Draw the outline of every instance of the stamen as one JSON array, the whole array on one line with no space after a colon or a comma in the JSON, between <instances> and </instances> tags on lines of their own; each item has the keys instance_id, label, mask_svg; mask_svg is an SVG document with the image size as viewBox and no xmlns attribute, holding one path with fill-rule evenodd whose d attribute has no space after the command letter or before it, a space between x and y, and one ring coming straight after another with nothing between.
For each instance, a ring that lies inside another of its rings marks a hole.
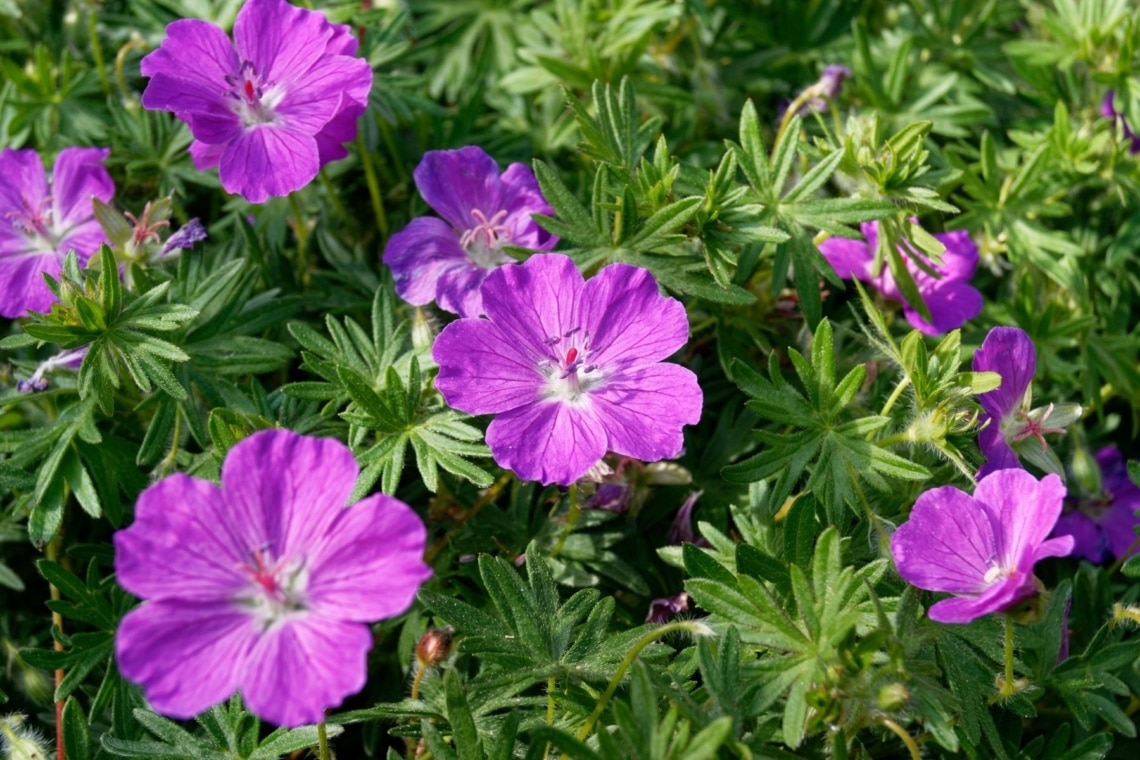
<instances>
[{"instance_id":1,"label":"stamen","mask_svg":"<svg viewBox=\"0 0 1140 760\"><path fill-rule=\"evenodd\" d=\"M1030 437L1036 438L1040 443L1042 452L1047 451L1047 444L1044 438L1045 434L1065 433L1065 429L1044 426L1046 421L1054 409L1054 404L1050 403L1045 409L1039 420L1033 420L1024 410L1019 410L1017 414L1025 423L1025 427L1012 437L1014 442L1019 442Z\"/></svg>"}]
</instances>

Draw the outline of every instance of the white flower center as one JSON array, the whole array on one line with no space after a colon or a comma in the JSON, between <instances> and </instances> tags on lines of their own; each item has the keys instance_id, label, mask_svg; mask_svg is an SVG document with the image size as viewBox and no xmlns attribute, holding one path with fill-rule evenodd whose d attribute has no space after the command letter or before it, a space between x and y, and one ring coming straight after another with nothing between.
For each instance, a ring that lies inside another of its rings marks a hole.
<instances>
[{"instance_id":1,"label":"white flower center","mask_svg":"<svg viewBox=\"0 0 1140 760\"><path fill-rule=\"evenodd\" d=\"M507 215L507 210L499 210L489 218L479 209L471 209L470 213L477 224L463 233L460 238L460 244L474 263L483 268L494 268L508 261L507 257L502 253L502 245L510 243L509 228L502 224Z\"/></svg>"},{"instance_id":2,"label":"white flower center","mask_svg":"<svg viewBox=\"0 0 1140 760\"><path fill-rule=\"evenodd\" d=\"M26 196L20 195L23 209L9 212L5 215L14 229L24 237L28 245L27 252L41 253L54 251L64 235L53 225L51 209L52 199L50 193L37 204L32 203Z\"/></svg>"},{"instance_id":3,"label":"white flower center","mask_svg":"<svg viewBox=\"0 0 1140 760\"><path fill-rule=\"evenodd\" d=\"M225 82L232 88L223 95L231 101L231 109L238 115L244 128L249 128L263 124L276 124L276 116L274 110L284 98L285 92L281 86L263 80L255 65L249 61L243 61L238 75L225 75Z\"/></svg>"},{"instance_id":4,"label":"white flower center","mask_svg":"<svg viewBox=\"0 0 1140 760\"><path fill-rule=\"evenodd\" d=\"M307 590L309 575L303 558L281 558L274 561L266 547L252 551L251 561L238 567L248 576L249 584L234 596L234 602L248 611L266 630L291 619L305 616L309 609Z\"/></svg>"},{"instance_id":5,"label":"white flower center","mask_svg":"<svg viewBox=\"0 0 1140 760\"><path fill-rule=\"evenodd\" d=\"M997 581L1015 577L1018 573L1017 567L1003 567L994 563L986 572L984 576L984 580L987 585L991 585Z\"/></svg>"},{"instance_id":6,"label":"white flower center","mask_svg":"<svg viewBox=\"0 0 1140 760\"><path fill-rule=\"evenodd\" d=\"M592 347L589 334L579 328L573 328L562 335L547 338L545 344L551 348L551 355L541 360L538 366L539 371L546 379L543 395L543 399L560 401L572 404L582 404L584 394L604 381L605 375L597 365L590 363L589 358L597 350Z\"/></svg>"}]
</instances>

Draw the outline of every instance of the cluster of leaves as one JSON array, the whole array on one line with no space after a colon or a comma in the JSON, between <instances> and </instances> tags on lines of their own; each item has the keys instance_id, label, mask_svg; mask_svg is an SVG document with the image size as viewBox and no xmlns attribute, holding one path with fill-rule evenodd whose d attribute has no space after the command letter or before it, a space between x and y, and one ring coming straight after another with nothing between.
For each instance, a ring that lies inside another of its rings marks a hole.
<instances>
[{"instance_id":1,"label":"cluster of leaves","mask_svg":"<svg viewBox=\"0 0 1140 760\"><path fill-rule=\"evenodd\" d=\"M1135 736L1137 559L1110 569L1058 559L1038 569L1051 594L1016 630L1018 688L1011 697L994 685L1005 664L999 620L936 627L922 615L928 599L892 574L887 540L921 490L950 483L969 490L978 464L976 395L997 386L996 375L968 372L967 358L993 324L1021 326L1038 347L1037 399L1079 402L1089 413L1054 449L1074 495L1100 490L1090 451L1113 442L1135 460L1140 411L1140 175L1121 121L1100 113L1107 91L1126 123L1140 126L1140 17L1128 0L771 0L620 0L425 0L413 4L322 2L332 21L353 24L378 81L349 159L328 165L310 188L255 208L221 193L215 174L194 170L182 122L141 108L138 60L180 16L231 24L241 0L0 1L0 145L35 148L47 157L68 145L109 145L117 196L99 211L112 243L83 266L69 256L50 313L0 325L0 637L9 662L0 679L0 703L31 715L55 700L68 757L277 758L319 743L316 728L270 731L233 700L181 725L154 714L114 667L113 634L133 602L113 581L110 539L147 483L177 470L212 479L228 449L254 430L276 426L345 440L362 463L357 497L378 489L411 503L429 524L434 577L407 615L377 624L368 686L325 727L342 756L361 756L654 758L975 756L1088 759L1122 752ZM693 337L678 359L698 373L707 406L676 464L613 463L630 509L606 512L584 485L564 491L521 483L495 466L482 439L486 421L448 409L434 388L430 346L446 315L400 303L378 257L389 235L425 211L410 177L424 151L470 144L531 165L554 213L538 218L587 275L614 261L644 266L688 309ZM895 305L838 279L816 246L875 222L879 230L874 266L889 271L908 301L927 316L904 250L939 261L941 228L969 229L983 256L974 284L987 296L982 316L934 341L904 327ZM125 212L150 204L174 222L203 218L210 240L171 263L129 253ZM45 390L17 390L45 357L86 346L79 371L55 370ZM697 544L668 545L672 512L699 489ZM854 75L833 99L798 99L827 63L846 63ZM444 624L455 629L455 650L436 661L414 665L416 640ZM686 590L690 612L663 626L643 623L649 602Z\"/></svg>"}]
</instances>

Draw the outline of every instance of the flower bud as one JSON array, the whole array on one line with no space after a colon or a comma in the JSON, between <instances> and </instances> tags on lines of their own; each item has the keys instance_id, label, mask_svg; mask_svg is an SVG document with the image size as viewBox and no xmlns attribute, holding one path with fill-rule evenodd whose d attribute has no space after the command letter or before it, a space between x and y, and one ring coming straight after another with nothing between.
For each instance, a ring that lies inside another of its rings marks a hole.
<instances>
[{"instance_id":1,"label":"flower bud","mask_svg":"<svg viewBox=\"0 0 1140 760\"><path fill-rule=\"evenodd\" d=\"M896 711L904 707L909 699L909 692L905 685L898 683L894 683L882 687L878 693L876 699L879 709L888 712Z\"/></svg>"},{"instance_id":2,"label":"flower bud","mask_svg":"<svg viewBox=\"0 0 1140 760\"><path fill-rule=\"evenodd\" d=\"M454 630L450 625L440 628L428 630L421 638L415 647L415 656L419 667L424 668L435 666L446 660L450 654L453 641Z\"/></svg>"},{"instance_id":3,"label":"flower bud","mask_svg":"<svg viewBox=\"0 0 1140 760\"><path fill-rule=\"evenodd\" d=\"M32 728L25 726L25 716L19 713L15 713L0 717L0 752L5 760L46 760L51 755L44 739Z\"/></svg>"}]
</instances>

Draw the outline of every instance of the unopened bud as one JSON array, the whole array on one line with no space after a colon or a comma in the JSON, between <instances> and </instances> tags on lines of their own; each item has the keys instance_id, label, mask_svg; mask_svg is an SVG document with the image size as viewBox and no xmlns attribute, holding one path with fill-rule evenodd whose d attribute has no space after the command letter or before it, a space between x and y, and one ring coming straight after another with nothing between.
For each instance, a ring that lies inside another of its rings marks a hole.
<instances>
[{"instance_id":1,"label":"unopened bud","mask_svg":"<svg viewBox=\"0 0 1140 760\"><path fill-rule=\"evenodd\" d=\"M877 704L880 709L887 712L891 712L896 711L904 707L909 699L909 692L905 685L898 683L894 683L882 687L877 694Z\"/></svg>"},{"instance_id":2,"label":"unopened bud","mask_svg":"<svg viewBox=\"0 0 1140 760\"><path fill-rule=\"evenodd\" d=\"M441 663L450 655L453 639L454 630L450 625L442 628L428 630L421 638L415 647L415 654L418 665L422 668L432 667Z\"/></svg>"},{"instance_id":3,"label":"unopened bud","mask_svg":"<svg viewBox=\"0 0 1140 760\"><path fill-rule=\"evenodd\" d=\"M46 742L35 730L25 725L25 715L15 713L0 717L0 750L3 754L4 760L46 760L50 755Z\"/></svg>"}]
</instances>

